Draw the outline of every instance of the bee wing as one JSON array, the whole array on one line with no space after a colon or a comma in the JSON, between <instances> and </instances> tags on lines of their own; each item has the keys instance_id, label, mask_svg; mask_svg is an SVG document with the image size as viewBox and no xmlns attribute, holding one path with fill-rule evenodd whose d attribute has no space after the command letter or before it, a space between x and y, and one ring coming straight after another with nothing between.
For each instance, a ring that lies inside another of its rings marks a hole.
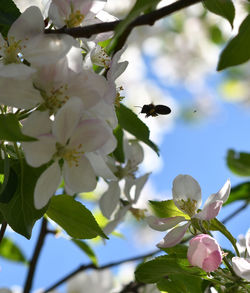
<instances>
[{"instance_id":1,"label":"bee wing","mask_svg":"<svg viewBox=\"0 0 250 293\"><path fill-rule=\"evenodd\" d=\"M165 115L171 113L171 109L167 106L163 105L157 105L156 104L155 109L158 114Z\"/></svg>"}]
</instances>

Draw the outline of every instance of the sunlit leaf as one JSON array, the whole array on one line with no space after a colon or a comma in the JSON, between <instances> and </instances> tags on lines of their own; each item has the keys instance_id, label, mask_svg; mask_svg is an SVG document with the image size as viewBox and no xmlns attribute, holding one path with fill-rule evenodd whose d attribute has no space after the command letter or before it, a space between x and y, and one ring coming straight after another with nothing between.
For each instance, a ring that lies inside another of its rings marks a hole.
<instances>
[{"instance_id":1,"label":"sunlit leaf","mask_svg":"<svg viewBox=\"0 0 250 293\"><path fill-rule=\"evenodd\" d=\"M123 105L121 103L120 106L117 110L118 121L121 127L133 135L139 140L140 140L145 143L150 147L158 154L159 154L159 150L157 146L149 139L150 132L148 128L137 116L134 112Z\"/></svg>"},{"instance_id":2,"label":"sunlit leaf","mask_svg":"<svg viewBox=\"0 0 250 293\"><path fill-rule=\"evenodd\" d=\"M191 293L189 292L195 293L199 293L204 292L201 289L203 279L197 276L192 276L185 274L170 274L168 278L165 278L159 281L157 284L158 289L165 292L165 291L169 293Z\"/></svg>"},{"instance_id":3,"label":"sunlit leaf","mask_svg":"<svg viewBox=\"0 0 250 293\"><path fill-rule=\"evenodd\" d=\"M250 176L250 155L249 153L241 152L237 152L233 150L228 150L227 157L227 165L232 172L238 175L243 176Z\"/></svg>"},{"instance_id":4,"label":"sunlit leaf","mask_svg":"<svg viewBox=\"0 0 250 293\"><path fill-rule=\"evenodd\" d=\"M222 52L220 56L219 61L217 68L218 71L222 70L228 67L238 65L243 63L249 60L250 58L250 37L249 39L250 31L250 15L248 15L244 20L241 25L238 33L226 46Z\"/></svg>"},{"instance_id":5,"label":"sunlit leaf","mask_svg":"<svg viewBox=\"0 0 250 293\"><path fill-rule=\"evenodd\" d=\"M18 262L27 263L27 261L22 251L21 250L10 238L5 237L1 240L0 251L0 256L8 260Z\"/></svg>"},{"instance_id":6,"label":"sunlit leaf","mask_svg":"<svg viewBox=\"0 0 250 293\"><path fill-rule=\"evenodd\" d=\"M137 0L135 4L125 19L117 26L115 30L115 34L110 46L111 49L117 42L119 38L126 29L134 19L140 15L145 12L147 13L148 12L152 9L154 9L157 3L161 1L159 0Z\"/></svg>"},{"instance_id":7,"label":"sunlit leaf","mask_svg":"<svg viewBox=\"0 0 250 293\"><path fill-rule=\"evenodd\" d=\"M236 240L223 224L218 220L215 218L211 220L210 221L208 225L208 229L212 231L218 231L222 233L231 243L237 252L236 241Z\"/></svg>"},{"instance_id":8,"label":"sunlit leaf","mask_svg":"<svg viewBox=\"0 0 250 293\"><path fill-rule=\"evenodd\" d=\"M81 239L90 239L99 236L106 238L108 237L105 235L92 214L84 205L77 201L71 196L67 195L60 195L52 197L49 207L47 211L47 215L67 232L71 237Z\"/></svg>"},{"instance_id":9,"label":"sunlit leaf","mask_svg":"<svg viewBox=\"0 0 250 293\"><path fill-rule=\"evenodd\" d=\"M235 10L233 2L230 0L203 0L204 6L210 11L214 13L223 17L228 20L232 27L233 27L233 23L235 15Z\"/></svg>"},{"instance_id":10,"label":"sunlit leaf","mask_svg":"<svg viewBox=\"0 0 250 293\"><path fill-rule=\"evenodd\" d=\"M189 218L188 215L179 210L174 203L173 200L168 200L164 201L149 201L149 205L154 215L160 218L165 218L169 217L182 216L186 218Z\"/></svg>"},{"instance_id":11,"label":"sunlit leaf","mask_svg":"<svg viewBox=\"0 0 250 293\"><path fill-rule=\"evenodd\" d=\"M224 206L236 201L243 200L249 201L250 203L250 181L248 181L237 185L232 188L228 199L224 204Z\"/></svg>"},{"instance_id":12,"label":"sunlit leaf","mask_svg":"<svg viewBox=\"0 0 250 293\"><path fill-rule=\"evenodd\" d=\"M178 274L183 275L194 275L199 276L205 275L205 272L197 267L191 267L187 259L176 258L176 257L165 255L167 256L161 256L154 259L150 261L144 263L138 266L135 272L135 276L138 281L146 283L154 283L160 281L161 279L173 274L176 275Z\"/></svg>"},{"instance_id":13,"label":"sunlit leaf","mask_svg":"<svg viewBox=\"0 0 250 293\"><path fill-rule=\"evenodd\" d=\"M93 263L93 264L97 265L98 261L97 263L97 258L93 250L86 242L75 239L72 239L73 242L88 256Z\"/></svg>"}]
</instances>

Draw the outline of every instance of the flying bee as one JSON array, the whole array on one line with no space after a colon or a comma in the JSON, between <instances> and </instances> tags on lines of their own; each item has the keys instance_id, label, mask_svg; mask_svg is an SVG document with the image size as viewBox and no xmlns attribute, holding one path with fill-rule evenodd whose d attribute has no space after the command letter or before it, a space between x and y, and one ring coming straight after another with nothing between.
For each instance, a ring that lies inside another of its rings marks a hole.
<instances>
[{"instance_id":1,"label":"flying bee","mask_svg":"<svg viewBox=\"0 0 250 293\"><path fill-rule=\"evenodd\" d=\"M144 113L146 114L145 117L149 117L150 116L155 117L159 115L166 115L170 113L171 113L171 109L167 106L163 105L154 105L152 102L151 104L145 105L143 106L141 112L139 113Z\"/></svg>"}]
</instances>

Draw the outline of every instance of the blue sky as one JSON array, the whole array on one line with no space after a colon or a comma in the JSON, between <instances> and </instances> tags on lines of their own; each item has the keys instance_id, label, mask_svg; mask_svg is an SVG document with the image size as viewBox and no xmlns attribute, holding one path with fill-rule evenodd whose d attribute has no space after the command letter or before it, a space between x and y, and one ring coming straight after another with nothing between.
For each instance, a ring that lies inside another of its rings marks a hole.
<instances>
[{"instance_id":1,"label":"blue sky","mask_svg":"<svg viewBox=\"0 0 250 293\"><path fill-rule=\"evenodd\" d=\"M203 203L210 194L218 191L229 177L233 186L245 180L232 174L226 165L226 154L228 149L232 148L238 151L250 151L250 112L239 105L226 102L217 97L217 101L220 108L220 113L197 124L193 123L187 123L179 118L173 130L165 135L161 147L161 155L164 161L164 168L159 172L151 175L157 193L163 193L171 188L173 179L179 174L190 174L201 184L203 199ZM83 253L72 243L62 238L55 239L52 235L48 235L40 257L34 283L34 289L46 288L66 274L77 268L81 264L89 262ZM150 247L139 247L131 241L133 230L128 227L121 229L127 238L123 239L112 237L105 245L101 245L94 248L101 264L140 254L154 249L154 244ZM0 259L0 265L2 269L0 273L0 282L1 286L23 285L27 268L22 265L13 263ZM249 217L250 207L228 223L227 227L234 237L246 233L250 225ZM9 233L10 237L19 244L28 259L31 257L39 229L40 223L36 223L31 241L13 233ZM183 87L171 88L165 88L178 98L181 97L181 102L188 104L190 100L190 95ZM235 203L223 209L218 218L222 220L227 215L239 207L242 203ZM216 87L222 75L215 75L207 82ZM220 245L230 249L231 245L224 238L219 236ZM152 117L148 119L161 119ZM66 289L62 287L62 292Z\"/></svg>"}]
</instances>

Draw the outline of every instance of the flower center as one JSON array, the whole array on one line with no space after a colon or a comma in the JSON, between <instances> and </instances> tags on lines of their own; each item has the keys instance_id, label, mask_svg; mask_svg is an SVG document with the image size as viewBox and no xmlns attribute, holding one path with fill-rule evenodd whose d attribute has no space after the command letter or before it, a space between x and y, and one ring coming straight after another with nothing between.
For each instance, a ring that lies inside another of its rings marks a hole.
<instances>
[{"instance_id":1,"label":"flower center","mask_svg":"<svg viewBox=\"0 0 250 293\"><path fill-rule=\"evenodd\" d=\"M106 69L108 69L110 65L111 59L110 57L102 47L98 47L98 50L94 51L91 55L91 59L93 63L99 66L103 66Z\"/></svg>"},{"instance_id":2,"label":"flower center","mask_svg":"<svg viewBox=\"0 0 250 293\"><path fill-rule=\"evenodd\" d=\"M5 42L4 46L3 44L4 51L3 62L5 65L13 63L21 63L21 59L20 55L22 47L21 45L21 41L16 41L15 42L14 37L10 37L9 40L9 42ZM1 46L0 49L2 49Z\"/></svg>"},{"instance_id":3,"label":"flower center","mask_svg":"<svg viewBox=\"0 0 250 293\"><path fill-rule=\"evenodd\" d=\"M196 213L197 201L192 199L188 198L186 201L182 199L177 201L178 205L179 208L191 217L195 215Z\"/></svg>"},{"instance_id":4,"label":"flower center","mask_svg":"<svg viewBox=\"0 0 250 293\"><path fill-rule=\"evenodd\" d=\"M58 143L56 145L57 151L55 155L55 157L58 157L63 159L66 160L70 167L74 166L73 165L77 167L79 166L79 161L84 153L85 152L81 150L82 148L82 144L77 145L79 146L71 147L63 146Z\"/></svg>"},{"instance_id":5,"label":"flower center","mask_svg":"<svg viewBox=\"0 0 250 293\"><path fill-rule=\"evenodd\" d=\"M74 11L74 8L72 4L71 6L71 12L68 17L68 18L64 20L65 23L67 27L71 28L74 27L78 27L82 22L83 21L85 16L82 14L81 14L80 10L78 10Z\"/></svg>"},{"instance_id":6,"label":"flower center","mask_svg":"<svg viewBox=\"0 0 250 293\"><path fill-rule=\"evenodd\" d=\"M69 97L65 92L68 90L68 86L67 84L63 84L65 85L61 85L58 89L52 88L49 92L45 92L41 90L41 94L45 102L45 104L46 108L50 110L53 114L54 113L60 108L68 101Z\"/></svg>"},{"instance_id":7,"label":"flower center","mask_svg":"<svg viewBox=\"0 0 250 293\"><path fill-rule=\"evenodd\" d=\"M123 87L121 86L116 89L117 90L114 104L115 104L116 107L119 107L120 106L120 102L126 97L120 95L122 94L120 93L123 89Z\"/></svg>"}]
</instances>

